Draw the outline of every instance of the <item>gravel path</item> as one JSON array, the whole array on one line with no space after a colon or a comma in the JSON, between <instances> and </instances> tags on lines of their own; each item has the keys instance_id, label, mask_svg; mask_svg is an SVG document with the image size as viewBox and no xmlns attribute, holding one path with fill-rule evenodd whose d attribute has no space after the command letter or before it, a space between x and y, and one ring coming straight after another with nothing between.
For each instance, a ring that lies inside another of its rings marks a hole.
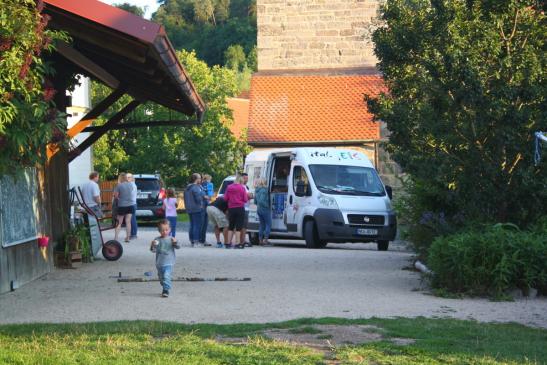
<instances>
[{"instance_id":1,"label":"gravel path","mask_svg":"<svg viewBox=\"0 0 547 365\"><path fill-rule=\"evenodd\" d=\"M401 245L395 245L387 252L377 252L374 244L358 244L330 245L325 250L307 250L300 244L285 244L267 248L255 247L242 250L228 250L209 247L189 248L186 233L180 233L179 238L185 246L179 251L174 276L195 277L251 277L249 282L175 282L170 298L160 298L161 289L158 282L140 283L118 283L112 276L119 275L144 277L144 272L153 271L155 277L154 256L148 250L148 244L156 234L152 228L144 228L139 231L139 239L124 245L124 255L118 262L110 262L100 259L75 270L57 270L13 292L0 295L0 323L43 322L76 322L149 319L194 323L274 322L305 317L323 317L327 316L353 318L384 317L445 317L486 321L514 322L547 328L547 298L519 299L514 302L492 302L485 299L445 299L428 295L418 273L402 269L409 265L412 254Z\"/></svg>"}]
</instances>

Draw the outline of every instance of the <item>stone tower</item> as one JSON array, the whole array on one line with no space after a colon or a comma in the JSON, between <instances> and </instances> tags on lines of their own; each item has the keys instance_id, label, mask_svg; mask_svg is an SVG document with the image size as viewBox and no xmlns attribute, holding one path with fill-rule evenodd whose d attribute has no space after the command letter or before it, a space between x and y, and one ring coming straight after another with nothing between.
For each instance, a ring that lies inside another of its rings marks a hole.
<instances>
[{"instance_id":1,"label":"stone tower","mask_svg":"<svg viewBox=\"0 0 547 365\"><path fill-rule=\"evenodd\" d=\"M379 25L377 18L378 10L381 0L257 0L257 17L258 37L257 42L259 71L270 70L317 69L334 68L354 68L375 67L377 60L373 52L372 33Z\"/></svg>"}]
</instances>

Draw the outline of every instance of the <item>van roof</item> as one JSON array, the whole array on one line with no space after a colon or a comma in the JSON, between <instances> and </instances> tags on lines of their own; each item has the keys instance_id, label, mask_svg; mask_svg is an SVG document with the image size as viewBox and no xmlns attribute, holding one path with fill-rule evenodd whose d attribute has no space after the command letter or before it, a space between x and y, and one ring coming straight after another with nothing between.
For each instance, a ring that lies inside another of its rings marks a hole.
<instances>
[{"instance_id":1,"label":"van roof","mask_svg":"<svg viewBox=\"0 0 547 365\"><path fill-rule=\"evenodd\" d=\"M361 151L347 148L325 147L297 147L293 148L284 148L257 150L250 153L245 160L246 165L253 162L265 162L271 153L291 152L296 155L296 158L306 164L326 164L351 165L375 168L366 154Z\"/></svg>"}]
</instances>

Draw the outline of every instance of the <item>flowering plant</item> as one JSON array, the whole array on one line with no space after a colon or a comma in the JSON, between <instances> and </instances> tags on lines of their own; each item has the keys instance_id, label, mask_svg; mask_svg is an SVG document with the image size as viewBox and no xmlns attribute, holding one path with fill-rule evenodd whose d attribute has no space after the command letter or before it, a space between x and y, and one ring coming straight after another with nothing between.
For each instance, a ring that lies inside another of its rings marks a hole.
<instances>
[{"instance_id":1,"label":"flowering plant","mask_svg":"<svg viewBox=\"0 0 547 365\"><path fill-rule=\"evenodd\" d=\"M56 110L53 100L57 92L50 79L53 75L52 67L42 57L53 51L55 40L69 40L64 33L47 29L50 17L42 12L44 4L42 0L5 0L0 8L1 25L0 30L0 175L23 166L32 166L44 161L46 156L45 149L49 142L60 143L65 141L66 125L65 115Z\"/></svg>"}]
</instances>

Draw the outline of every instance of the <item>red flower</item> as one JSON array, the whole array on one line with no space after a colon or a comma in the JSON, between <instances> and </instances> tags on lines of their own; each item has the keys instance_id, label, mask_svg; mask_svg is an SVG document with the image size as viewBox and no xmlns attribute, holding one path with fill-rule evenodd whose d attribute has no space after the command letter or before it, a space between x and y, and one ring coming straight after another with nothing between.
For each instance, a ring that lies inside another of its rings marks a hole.
<instances>
[{"instance_id":1,"label":"red flower","mask_svg":"<svg viewBox=\"0 0 547 365\"><path fill-rule=\"evenodd\" d=\"M23 80L25 79L27 75L29 70L30 70L30 66L32 62L32 53L27 53L25 57L25 59L24 63L21 68L19 74L19 78Z\"/></svg>"}]
</instances>

